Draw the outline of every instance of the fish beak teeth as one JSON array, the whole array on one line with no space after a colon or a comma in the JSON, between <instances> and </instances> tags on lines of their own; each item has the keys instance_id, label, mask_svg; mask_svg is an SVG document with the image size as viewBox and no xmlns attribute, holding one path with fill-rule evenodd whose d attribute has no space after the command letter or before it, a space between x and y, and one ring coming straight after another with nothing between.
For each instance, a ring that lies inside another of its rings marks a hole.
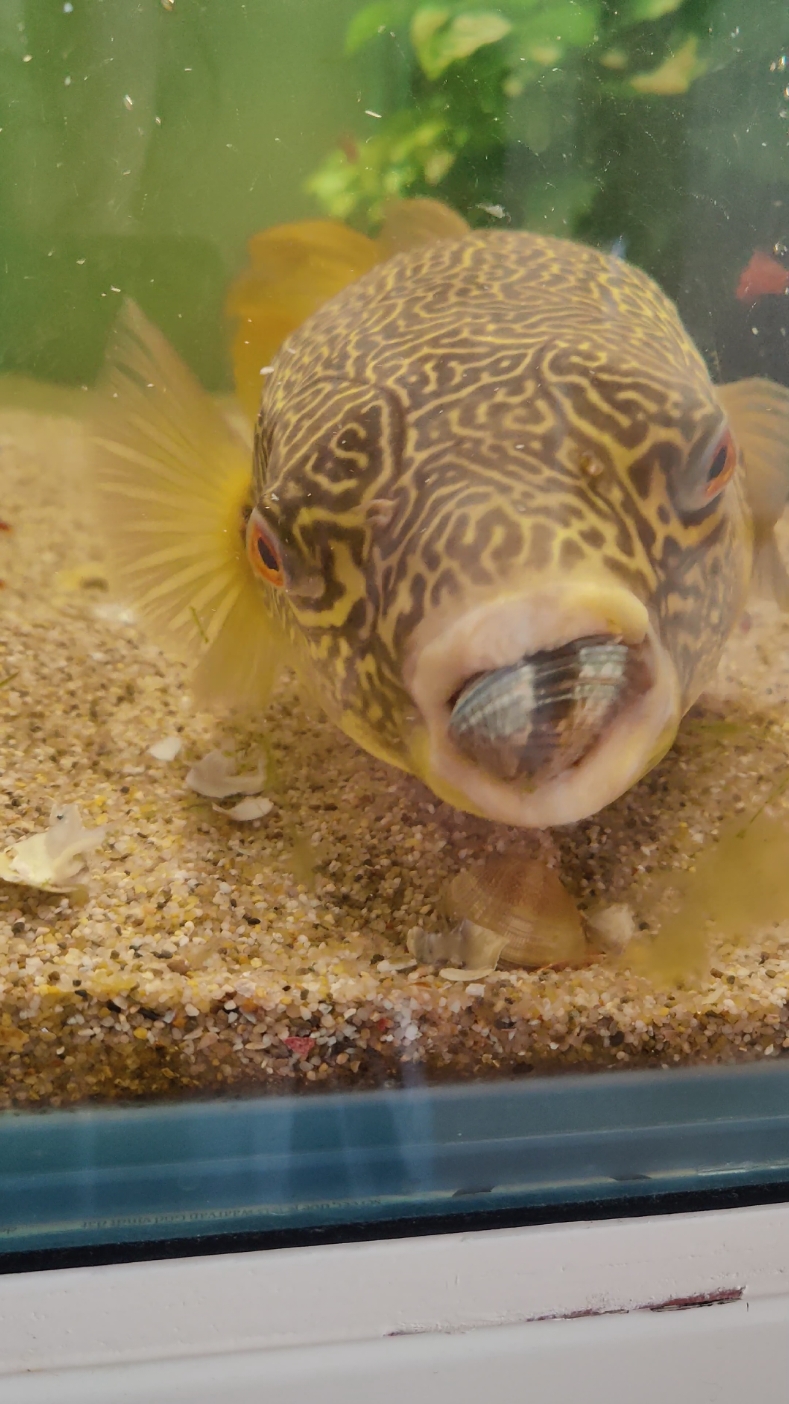
<instances>
[{"instance_id":1,"label":"fish beak teeth","mask_svg":"<svg viewBox=\"0 0 789 1404\"><path fill-rule=\"evenodd\" d=\"M449 738L463 755L499 780L531 784L554 779L584 759L608 730L625 706L648 690L652 680L643 649L612 637L600 635L578 639L552 650L542 650L513 664L472 677L450 700Z\"/></svg>"}]
</instances>

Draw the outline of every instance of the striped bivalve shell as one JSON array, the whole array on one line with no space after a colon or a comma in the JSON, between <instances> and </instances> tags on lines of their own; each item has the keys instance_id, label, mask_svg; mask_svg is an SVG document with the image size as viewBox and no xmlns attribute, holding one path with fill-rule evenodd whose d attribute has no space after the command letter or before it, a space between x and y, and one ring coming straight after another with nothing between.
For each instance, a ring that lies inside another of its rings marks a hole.
<instances>
[{"instance_id":1,"label":"striped bivalve shell","mask_svg":"<svg viewBox=\"0 0 789 1404\"><path fill-rule=\"evenodd\" d=\"M462 753L502 780L551 779L586 756L624 706L648 686L648 669L638 649L613 638L598 636L573 641L556 649L541 651L516 663L470 679L454 701L449 726L450 737Z\"/></svg>"},{"instance_id":2,"label":"striped bivalve shell","mask_svg":"<svg viewBox=\"0 0 789 1404\"><path fill-rule=\"evenodd\" d=\"M448 912L459 922L456 932L467 964L495 964L499 958L521 966L541 966L580 962L584 957L585 941L581 919L577 907L563 886L556 872L541 861L508 854L496 856L458 874L451 882L447 895Z\"/></svg>"}]
</instances>

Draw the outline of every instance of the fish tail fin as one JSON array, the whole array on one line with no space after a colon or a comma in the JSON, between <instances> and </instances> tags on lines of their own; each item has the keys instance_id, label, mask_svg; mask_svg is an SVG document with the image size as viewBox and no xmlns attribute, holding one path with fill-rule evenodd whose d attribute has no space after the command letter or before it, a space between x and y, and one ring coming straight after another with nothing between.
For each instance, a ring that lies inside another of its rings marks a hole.
<instances>
[{"instance_id":1,"label":"fish tail fin","mask_svg":"<svg viewBox=\"0 0 789 1404\"><path fill-rule=\"evenodd\" d=\"M227 315L238 322L231 349L237 392L243 406L253 418L257 413L263 385L262 373L287 337L316 310L319 306L372 268L383 257L375 241L334 220L314 220L272 227L255 235L248 243L249 266L231 285L225 305Z\"/></svg>"},{"instance_id":2,"label":"fish tail fin","mask_svg":"<svg viewBox=\"0 0 789 1404\"><path fill-rule=\"evenodd\" d=\"M422 245L444 239L461 239L471 231L466 221L452 208L440 201L428 198L393 199L384 206L384 216L378 242L386 257Z\"/></svg>"},{"instance_id":3,"label":"fish tail fin","mask_svg":"<svg viewBox=\"0 0 789 1404\"><path fill-rule=\"evenodd\" d=\"M133 303L127 302L114 329L104 373L96 394L92 440L92 479L107 540L111 569L119 591L132 602L152 637L166 650L196 664L193 682L199 700L209 706L257 706L266 700L287 651L281 632L270 616L246 558L244 528L251 492L250 452L219 409L161 335Z\"/></svg>"},{"instance_id":4,"label":"fish tail fin","mask_svg":"<svg viewBox=\"0 0 789 1404\"><path fill-rule=\"evenodd\" d=\"M754 563L753 582L756 588L776 599L782 609L789 611L789 577L775 539L774 528L789 502L789 388L763 378L750 378L717 388L743 457L746 492L754 523Z\"/></svg>"},{"instance_id":5,"label":"fish tail fin","mask_svg":"<svg viewBox=\"0 0 789 1404\"><path fill-rule=\"evenodd\" d=\"M321 305L392 254L438 239L463 237L469 230L465 221L447 206L433 199L390 200L385 209L382 229L374 240L331 218L275 226L255 234L248 244L249 266L230 287L224 310L237 324L231 351L238 396L247 413L254 419L260 402L264 374L282 343Z\"/></svg>"}]
</instances>

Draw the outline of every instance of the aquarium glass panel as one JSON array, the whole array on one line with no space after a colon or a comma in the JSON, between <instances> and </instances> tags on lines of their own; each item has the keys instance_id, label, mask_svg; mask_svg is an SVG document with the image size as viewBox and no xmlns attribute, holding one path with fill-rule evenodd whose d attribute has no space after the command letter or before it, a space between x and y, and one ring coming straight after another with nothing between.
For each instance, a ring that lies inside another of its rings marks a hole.
<instances>
[{"instance_id":1,"label":"aquarium glass panel","mask_svg":"<svg viewBox=\"0 0 789 1404\"><path fill-rule=\"evenodd\" d=\"M785 1083L789 1020L789 13L781 0L332 0L5 0L0 9L0 1177L5 1251L92 1244L465 1216L789 1181Z\"/></svg>"}]
</instances>

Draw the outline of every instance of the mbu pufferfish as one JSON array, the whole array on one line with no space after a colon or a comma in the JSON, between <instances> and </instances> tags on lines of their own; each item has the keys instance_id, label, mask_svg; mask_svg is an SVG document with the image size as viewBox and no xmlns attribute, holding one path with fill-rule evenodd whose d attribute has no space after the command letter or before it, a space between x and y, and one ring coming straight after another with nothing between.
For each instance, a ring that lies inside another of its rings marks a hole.
<instances>
[{"instance_id":1,"label":"mbu pufferfish","mask_svg":"<svg viewBox=\"0 0 789 1404\"><path fill-rule=\"evenodd\" d=\"M323 303L287 336L266 372L251 469L243 439L139 311L129 304L116 331L103 392L96 475L111 528L120 581L161 643L197 659L196 688L209 702L258 707L284 664L295 666L331 718L370 753L415 774L452 806L514 825L541 827L577 821L615 800L667 752L682 717L709 679L744 602L755 567L785 605L789 586L772 533L789 493L789 390L760 379L716 387L671 302L645 273L589 246L525 232L469 231L457 215L430 201L401 204L394 220L401 249ZM295 226L271 233L270 251L299 243ZM264 296L276 284L277 257L262 276Z\"/></svg>"}]
</instances>

